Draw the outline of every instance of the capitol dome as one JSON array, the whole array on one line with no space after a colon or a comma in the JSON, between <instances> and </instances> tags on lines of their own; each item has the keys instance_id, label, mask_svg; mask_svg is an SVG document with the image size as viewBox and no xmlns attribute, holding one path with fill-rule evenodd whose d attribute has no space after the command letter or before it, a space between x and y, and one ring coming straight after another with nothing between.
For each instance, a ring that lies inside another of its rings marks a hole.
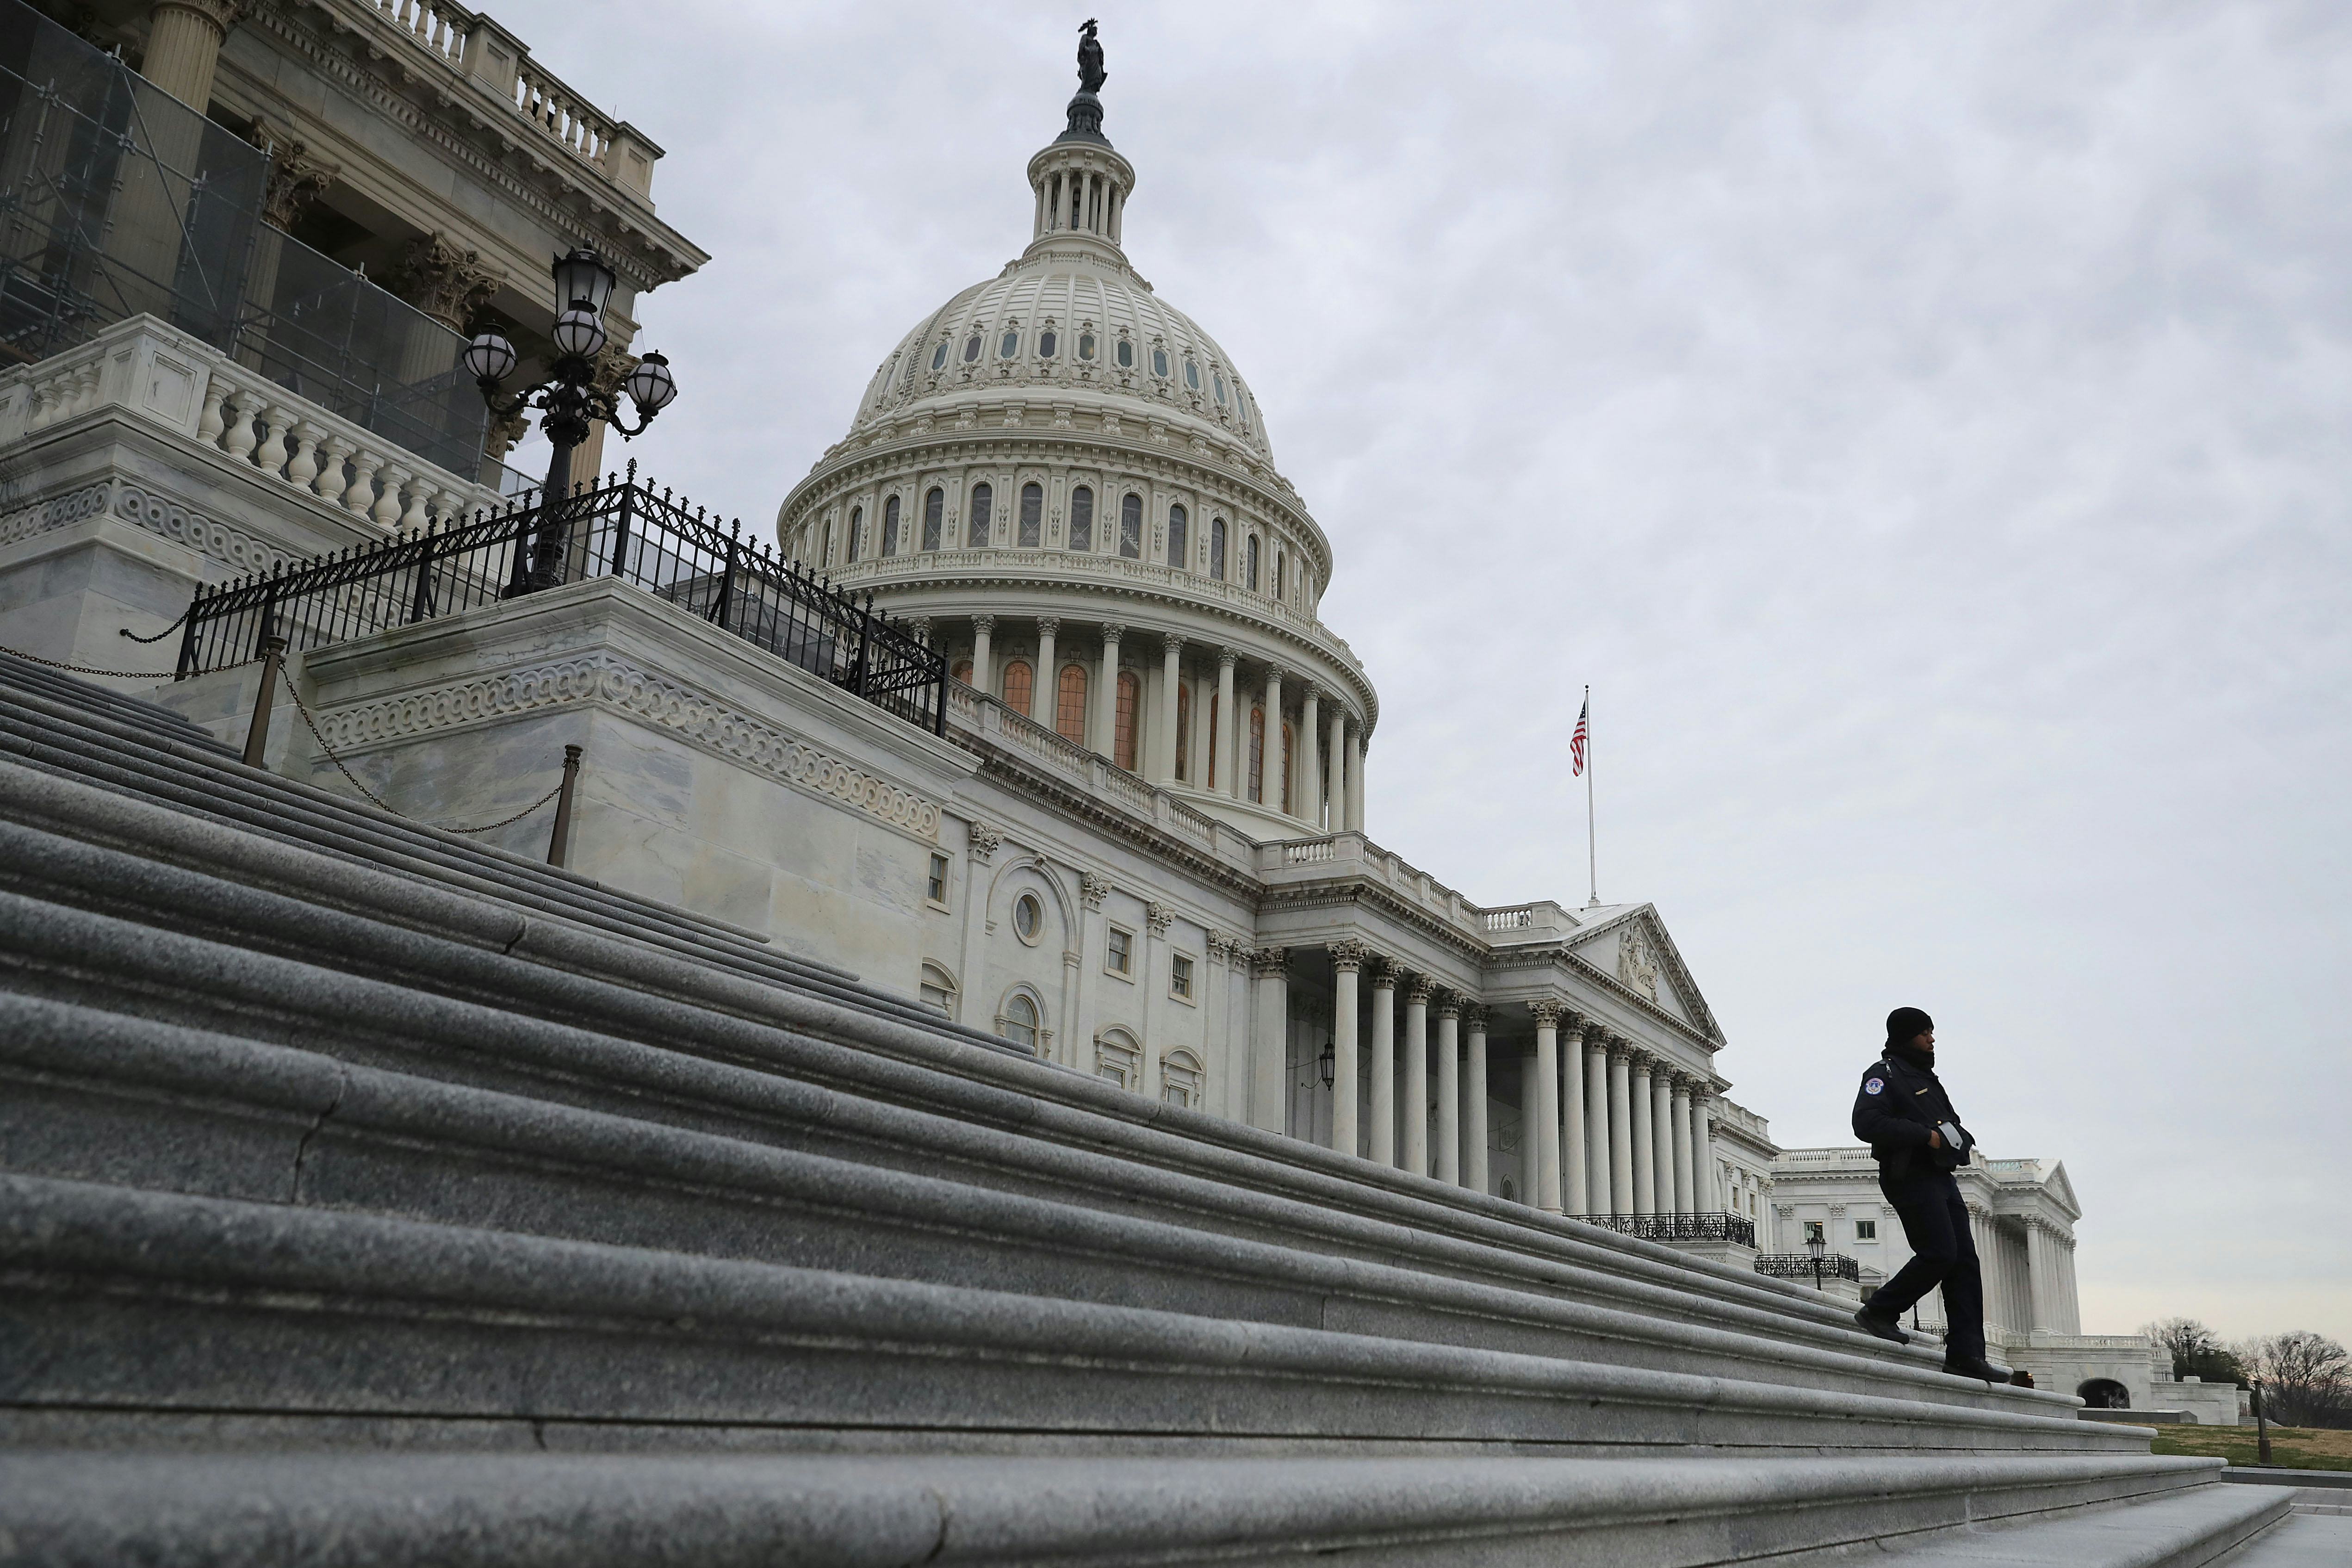
<instances>
[{"instance_id":1,"label":"capitol dome","mask_svg":"<svg viewBox=\"0 0 2352 1568\"><path fill-rule=\"evenodd\" d=\"M1066 742L1264 840L1360 826L1362 745L1377 717L1377 695L1351 650L1318 620L1333 562L1328 540L1275 465L1264 418L1249 385L1225 350L1187 315L1166 305L1127 259L1123 232L1136 171L1102 134L1100 99L1082 87L1062 134L1028 160L1032 238L997 277L961 290L914 325L881 359L844 438L825 452L779 507L780 547L912 624L946 651L966 707L1042 754Z\"/></svg>"}]
</instances>

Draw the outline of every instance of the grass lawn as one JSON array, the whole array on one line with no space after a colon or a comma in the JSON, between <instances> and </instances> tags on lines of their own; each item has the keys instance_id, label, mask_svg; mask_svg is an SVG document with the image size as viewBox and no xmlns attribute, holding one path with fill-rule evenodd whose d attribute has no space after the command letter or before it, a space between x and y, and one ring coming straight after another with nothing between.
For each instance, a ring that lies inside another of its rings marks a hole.
<instances>
[{"instance_id":1,"label":"grass lawn","mask_svg":"<svg viewBox=\"0 0 2352 1568\"><path fill-rule=\"evenodd\" d=\"M2153 1428L2158 1434L2151 1449L2155 1454L2222 1457L2233 1465L2258 1465L2256 1428L2251 1425L2237 1427L2168 1425ZM2352 1470L2352 1430L2294 1428L2273 1426L2270 1428L2273 1465L2282 1468L2342 1470Z\"/></svg>"}]
</instances>

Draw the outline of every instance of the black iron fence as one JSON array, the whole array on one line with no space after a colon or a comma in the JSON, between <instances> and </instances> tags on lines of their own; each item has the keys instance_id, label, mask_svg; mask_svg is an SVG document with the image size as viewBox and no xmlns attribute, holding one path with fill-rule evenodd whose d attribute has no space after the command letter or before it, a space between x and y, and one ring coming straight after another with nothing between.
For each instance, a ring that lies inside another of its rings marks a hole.
<instances>
[{"instance_id":1,"label":"black iron fence","mask_svg":"<svg viewBox=\"0 0 2352 1568\"><path fill-rule=\"evenodd\" d=\"M636 481L633 464L628 476L544 504L486 511L446 528L439 524L279 571L197 589L186 619L177 672L180 679L250 661L271 634L296 653L469 610L544 587L593 577L613 577L640 586L790 663L938 734L945 730L944 658L898 622L790 560L677 498Z\"/></svg>"},{"instance_id":2,"label":"black iron fence","mask_svg":"<svg viewBox=\"0 0 2352 1568\"><path fill-rule=\"evenodd\" d=\"M1646 1239L1661 1241L1728 1241L1750 1247L1756 1245L1754 1222L1742 1216L1717 1212L1663 1214L1642 1216L1603 1215L1580 1215L1570 1217L1583 1222Z\"/></svg>"},{"instance_id":3,"label":"black iron fence","mask_svg":"<svg viewBox=\"0 0 2352 1568\"><path fill-rule=\"evenodd\" d=\"M1859 1283L1861 1280L1860 1266L1856 1259L1843 1255L1827 1255L1817 1260L1809 1253L1759 1255L1755 1263L1755 1271L1777 1278L1814 1281L1817 1262L1821 1280L1839 1279Z\"/></svg>"}]
</instances>

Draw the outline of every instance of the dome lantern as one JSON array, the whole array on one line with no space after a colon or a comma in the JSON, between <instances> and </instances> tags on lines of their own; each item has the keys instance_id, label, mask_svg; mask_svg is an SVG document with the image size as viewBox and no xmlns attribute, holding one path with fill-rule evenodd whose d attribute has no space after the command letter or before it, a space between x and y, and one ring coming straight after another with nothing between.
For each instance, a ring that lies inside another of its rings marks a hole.
<instances>
[{"instance_id":1,"label":"dome lantern","mask_svg":"<svg viewBox=\"0 0 2352 1568\"><path fill-rule=\"evenodd\" d=\"M1103 108L1097 93L1108 75L1092 19L1082 26L1078 58L1080 88L1068 105L1066 128L1055 141L1031 160L1028 172L1036 197L1032 244L1055 236L1087 235L1116 247L1119 245L1126 199L1134 183L1134 170L1102 133Z\"/></svg>"}]
</instances>

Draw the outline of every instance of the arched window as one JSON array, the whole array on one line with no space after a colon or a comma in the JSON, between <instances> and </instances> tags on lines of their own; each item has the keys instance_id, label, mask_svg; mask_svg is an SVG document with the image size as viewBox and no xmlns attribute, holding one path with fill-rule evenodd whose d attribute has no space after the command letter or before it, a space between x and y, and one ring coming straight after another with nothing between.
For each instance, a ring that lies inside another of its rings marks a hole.
<instances>
[{"instance_id":1,"label":"arched window","mask_svg":"<svg viewBox=\"0 0 2352 1568\"><path fill-rule=\"evenodd\" d=\"M951 671L952 678L968 685L972 683L973 670L973 662L968 658L957 661Z\"/></svg>"},{"instance_id":2,"label":"arched window","mask_svg":"<svg viewBox=\"0 0 2352 1568\"><path fill-rule=\"evenodd\" d=\"M1007 706L1024 716L1029 713L1033 695L1033 667L1024 660L1014 660L1006 664L1003 680L1003 700Z\"/></svg>"},{"instance_id":3,"label":"arched window","mask_svg":"<svg viewBox=\"0 0 2352 1568\"><path fill-rule=\"evenodd\" d=\"M821 532L818 560L820 565L828 567L832 564L833 526L829 518L824 525Z\"/></svg>"},{"instance_id":4,"label":"arched window","mask_svg":"<svg viewBox=\"0 0 2352 1568\"><path fill-rule=\"evenodd\" d=\"M1017 542L1023 548L1037 548L1041 542L1043 493L1041 486L1033 481L1023 486L1020 499Z\"/></svg>"},{"instance_id":5,"label":"arched window","mask_svg":"<svg viewBox=\"0 0 2352 1568\"><path fill-rule=\"evenodd\" d=\"M966 340L962 353L962 361L968 364L975 361L979 359L982 344L982 336L975 329Z\"/></svg>"},{"instance_id":6,"label":"arched window","mask_svg":"<svg viewBox=\"0 0 2352 1568\"><path fill-rule=\"evenodd\" d=\"M1179 1050L1167 1052L1162 1058L1160 1099L1165 1103L1188 1108L1201 1107L1203 1075L1199 1061L1188 1051Z\"/></svg>"},{"instance_id":7,"label":"arched window","mask_svg":"<svg viewBox=\"0 0 2352 1568\"><path fill-rule=\"evenodd\" d=\"M1055 358L1057 349L1057 335L1054 329L1049 327L1041 333L1038 344L1038 354L1041 359L1049 360Z\"/></svg>"},{"instance_id":8,"label":"arched window","mask_svg":"<svg viewBox=\"0 0 2352 1568\"><path fill-rule=\"evenodd\" d=\"M863 515L862 507L853 507L847 528L846 538L847 552L846 559L853 563L860 559L862 522Z\"/></svg>"},{"instance_id":9,"label":"arched window","mask_svg":"<svg viewBox=\"0 0 2352 1568\"><path fill-rule=\"evenodd\" d=\"M950 1019L954 1018L957 988L952 979L941 966L927 961L921 965L919 980L919 1001Z\"/></svg>"},{"instance_id":10,"label":"arched window","mask_svg":"<svg viewBox=\"0 0 2352 1568\"><path fill-rule=\"evenodd\" d=\"M1141 554L1142 527L1142 501L1139 496L1130 493L1123 497L1121 503L1118 552L1124 559L1139 559Z\"/></svg>"},{"instance_id":11,"label":"arched window","mask_svg":"<svg viewBox=\"0 0 2352 1568\"><path fill-rule=\"evenodd\" d=\"M1278 600L1284 598L1286 570L1286 551L1278 551L1276 553L1273 583L1274 596Z\"/></svg>"},{"instance_id":12,"label":"arched window","mask_svg":"<svg viewBox=\"0 0 2352 1568\"><path fill-rule=\"evenodd\" d=\"M1252 592L1258 591L1260 573L1260 541L1257 536L1252 534L1247 540L1246 552L1245 587Z\"/></svg>"},{"instance_id":13,"label":"arched window","mask_svg":"<svg viewBox=\"0 0 2352 1568\"><path fill-rule=\"evenodd\" d=\"M1085 746L1086 710L1087 691L1087 674L1083 666L1074 663L1064 665L1058 677L1055 710L1056 732L1075 745Z\"/></svg>"},{"instance_id":14,"label":"arched window","mask_svg":"<svg viewBox=\"0 0 2352 1568\"><path fill-rule=\"evenodd\" d=\"M886 500L883 514L883 524L880 554L886 557L894 556L898 552L900 505L899 497L893 496Z\"/></svg>"},{"instance_id":15,"label":"arched window","mask_svg":"<svg viewBox=\"0 0 2352 1568\"><path fill-rule=\"evenodd\" d=\"M1293 727L1286 721L1282 724L1280 731L1281 749L1277 763L1281 777L1280 799L1282 810L1286 814L1293 811L1291 771L1289 760L1293 753L1294 737Z\"/></svg>"},{"instance_id":16,"label":"arched window","mask_svg":"<svg viewBox=\"0 0 2352 1568\"><path fill-rule=\"evenodd\" d=\"M975 484L971 491L970 522L968 537L971 548L986 548L991 542L992 488L987 482Z\"/></svg>"},{"instance_id":17,"label":"arched window","mask_svg":"<svg viewBox=\"0 0 2352 1568\"><path fill-rule=\"evenodd\" d=\"M1140 687L1139 679L1133 672L1122 671L1118 677L1115 716L1114 763L1131 773L1137 769L1136 732Z\"/></svg>"},{"instance_id":18,"label":"arched window","mask_svg":"<svg viewBox=\"0 0 2352 1568\"><path fill-rule=\"evenodd\" d=\"M934 486L928 492L925 502L922 529L922 549L927 551L939 550L942 546L943 489Z\"/></svg>"},{"instance_id":19,"label":"arched window","mask_svg":"<svg viewBox=\"0 0 2352 1568\"><path fill-rule=\"evenodd\" d=\"M1188 775L1191 705L1190 685L1181 681L1178 686L1174 777L1180 780L1187 780Z\"/></svg>"},{"instance_id":20,"label":"arched window","mask_svg":"<svg viewBox=\"0 0 2352 1568\"><path fill-rule=\"evenodd\" d=\"M1096 1040L1096 1074L1125 1089L1139 1091L1141 1051L1133 1039L1123 1030L1114 1030L1106 1032Z\"/></svg>"},{"instance_id":21,"label":"arched window","mask_svg":"<svg viewBox=\"0 0 2352 1568\"><path fill-rule=\"evenodd\" d=\"M1221 735L1220 715L1221 695L1213 692L1210 695L1211 711L1209 716L1210 732L1208 738L1208 755L1206 788L1213 791L1217 789Z\"/></svg>"},{"instance_id":22,"label":"arched window","mask_svg":"<svg viewBox=\"0 0 2352 1568\"><path fill-rule=\"evenodd\" d=\"M1094 493L1089 486L1081 486L1074 490L1071 497L1068 549L1076 552L1089 553L1093 550L1092 529L1094 508Z\"/></svg>"},{"instance_id":23,"label":"arched window","mask_svg":"<svg viewBox=\"0 0 2352 1568\"><path fill-rule=\"evenodd\" d=\"M1213 517L1210 535L1210 573L1213 580L1223 580L1227 577L1226 563L1227 525L1223 517Z\"/></svg>"},{"instance_id":24,"label":"arched window","mask_svg":"<svg viewBox=\"0 0 2352 1568\"><path fill-rule=\"evenodd\" d=\"M998 1021L1000 1037L1036 1053L1040 1043L1039 1013L1036 1004L1026 993L1016 991L1007 998L1004 1013Z\"/></svg>"},{"instance_id":25,"label":"arched window","mask_svg":"<svg viewBox=\"0 0 2352 1568\"><path fill-rule=\"evenodd\" d=\"M1170 566L1181 570L1190 570L1188 513L1182 505L1171 507L1169 515L1167 559Z\"/></svg>"},{"instance_id":26,"label":"arched window","mask_svg":"<svg viewBox=\"0 0 2352 1568\"><path fill-rule=\"evenodd\" d=\"M1247 797L1251 801L1263 803L1264 758L1265 726L1263 707L1252 706L1249 718L1248 759L1246 779Z\"/></svg>"}]
</instances>

